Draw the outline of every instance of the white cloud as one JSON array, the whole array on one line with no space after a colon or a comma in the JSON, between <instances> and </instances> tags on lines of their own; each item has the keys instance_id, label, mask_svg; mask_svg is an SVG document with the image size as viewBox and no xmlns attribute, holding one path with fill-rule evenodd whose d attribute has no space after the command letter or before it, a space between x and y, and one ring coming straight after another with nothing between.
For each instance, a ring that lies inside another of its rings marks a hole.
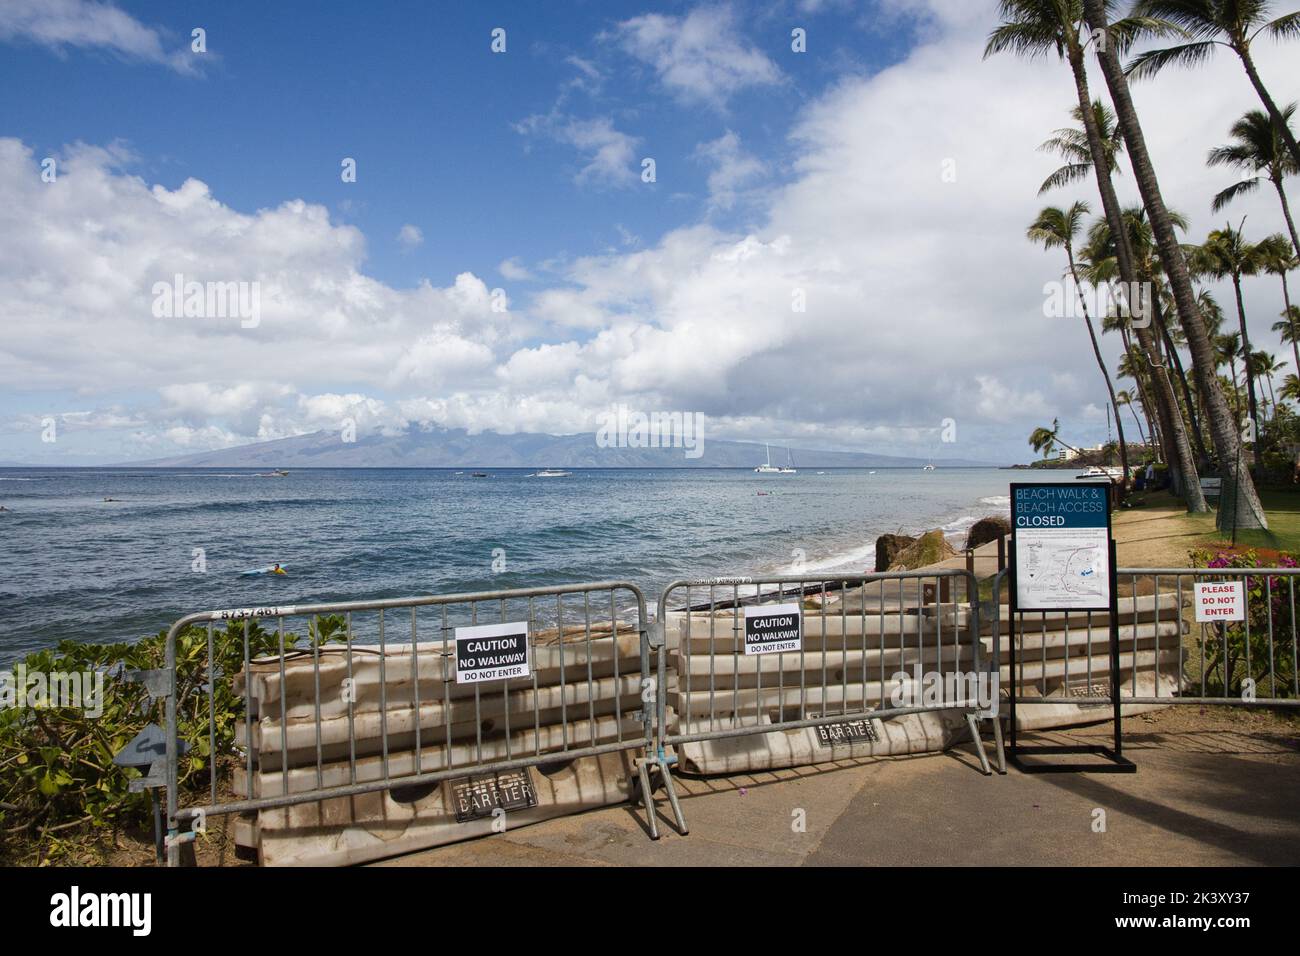
<instances>
[{"instance_id":1,"label":"white cloud","mask_svg":"<svg viewBox=\"0 0 1300 956\"><path fill-rule=\"evenodd\" d=\"M498 264L498 272L504 278L511 281L527 281L534 278L533 274L519 261L518 257L509 257Z\"/></svg>"},{"instance_id":2,"label":"white cloud","mask_svg":"<svg viewBox=\"0 0 1300 956\"><path fill-rule=\"evenodd\" d=\"M696 150L696 157L713 165L708 180L711 207L726 210L735 205L738 196L741 192L766 174L766 167L761 161L743 149L739 135L728 129L722 136L715 140L700 144Z\"/></svg>"},{"instance_id":3,"label":"white cloud","mask_svg":"<svg viewBox=\"0 0 1300 956\"><path fill-rule=\"evenodd\" d=\"M417 226L410 224L405 224L400 229L397 235L397 240L400 244L408 249L414 248L422 244L424 240L424 236L422 230Z\"/></svg>"},{"instance_id":4,"label":"white cloud","mask_svg":"<svg viewBox=\"0 0 1300 956\"><path fill-rule=\"evenodd\" d=\"M584 164L574 177L574 181L581 185L588 184L599 186L630 186L637 182L635 149L639 139L617 129L609 117L577 118L554 111L548 115L535 114L516 124L514 128L522 135L541 136L573 147L583 155Z\"/></svg>"},{"instance_id":5,"label":"white cloud","mask_svg":"<svg viewBox=\"0 0 1300 956\"><path fill-rule=\"evenodd\" d=\"M102 49L126 58L161 64L179 72L195 72L196 62L187 47L169 52L159 31L143 24L111 3L88 0L6 0L0 7L0 40L26 40L60 52L70 47Z\"/></svg>"},{"instance_id":6,"label":"white cloud","mask_svg":"<svg viewBox=\"0 0 1300 956\"><path fill-rule=\"evenodd\" d=\"M725 132L699 153L716 164L715 203L765 184L747 210L748 229L730 232L705 219L625 247L537 265L558 282L497 312L488 283L466 271L448 287L393 288L364 274L365 238L318 207L295 199L250 215L231 209L195 179L171 191L124 172L121 150L78 147L66 151L57 183L44 184L29 146L0 139L0 383L15 391L84 390L91 420L163 455L168 441L196 446L338 426L349 413L382 430L424 423L481 430L574 432L588 428L611 402L706 413L710 435L976 458L1028 458L1028 431L1059 416L1064 433L1090 444L1104 436L1103 389L1081 321L1042 317L1042 284L1060 275L1060 257L1026 243L1023 230L1041 206L1095 198L1087 186L1039 198L1035 189L1055 163L1035 147L1067 120L1074 89L1062 64L979 59L994 9L942 3L934 39L875 76L847 78L802 109L790 134L796 157L785 185L766 185L734 132ZM1223 56L1202 71L1174 73L1134 89L1166 199L1192 217L1191 241L1221 223L1208 209L1226 174L1203 167L1204 151L1224 141L1231 121L1257 103L1237 62ZM263 320L255 330L217 321L156 321L149 313L149 286L177 271L201 280L257 280L263 285ZM1277 279L1248 279L1245 300L1257 341L1279 352L1269 327L1281 305ZM1255 236L1282 228L1275 198L1262 191L1233 210ZM1266 44L1258 49L1261 73L1280 90L1296 77L1291 49ZM936 434L944 418L956 419L959 442L941 449ZM504 278L522 282L519 261L505 258L497 268ZM1128 171L1117 183L1126 202L1136 197ZM1119 342L1105 335L1102 346L1113 365ZM944 160L955 161L956 182L943 181ZM138 400L141 387L159 392L154 402Z\"/></svg>"},{"instance_id":7,"label":"white cloud","mask_svg":"<svg viewBox=\"0 0 1300 956\"><path fill-rule=\"evenodd\" d=\"M749 88L772 85L781 79L781 71L760 49L744 41L735 11L730 6L698 7L681 18L660 14L645 14L620 23L613 34L630 54L654 69L660 82L670 93L688 103L705 103L721 109L732 95Z\"/></svg>"}]
</instances>

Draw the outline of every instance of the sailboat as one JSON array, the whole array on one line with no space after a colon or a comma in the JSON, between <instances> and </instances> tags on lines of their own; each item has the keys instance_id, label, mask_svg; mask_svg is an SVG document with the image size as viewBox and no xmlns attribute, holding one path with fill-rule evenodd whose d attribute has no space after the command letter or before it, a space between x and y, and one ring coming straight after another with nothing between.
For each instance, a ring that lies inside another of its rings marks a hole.
<instances>
[{"instance_id":1,"label":"sailboat","mask_svg":"<svg viewBox=\"0 0 1300 956\"><path fill-rule=\"evenodd\" d=\"M787 466L780 468L780 474L796 474L797 472L793 466L791 453L789 448L787 448Z\"/></svg>"},{"instance_id":2,"label":"sailboat","mask_svg":"<svg viewBox=\"0 0 1300 956\"><path fill-rule=\"evenodd\" d=\"M770 457L770 446L765 445L767 452L767 459L765 464L753 468L755 473L771 474L780 473L781 469L771 464Z\"/></svg>"}]
</instances>

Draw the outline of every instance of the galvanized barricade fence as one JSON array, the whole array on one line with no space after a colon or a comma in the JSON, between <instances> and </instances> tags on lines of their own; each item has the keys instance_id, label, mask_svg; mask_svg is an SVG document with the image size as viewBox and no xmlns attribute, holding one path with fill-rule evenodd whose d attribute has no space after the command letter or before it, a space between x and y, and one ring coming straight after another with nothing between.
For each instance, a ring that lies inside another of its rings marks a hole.
<instances>
[{"instance_id":1,"label":"galvanized barricade fence","mask_svg":"<svg viewBox=\"0 0 1300 956\"><path fill-rule=\"evenodd\" d=\"M676 708L668 708L670 693L659 694L657 719L662 775L680 830L685 831L668 764L681 762L692 746L814 727L827 750L816 762L871 751L887 722L912 715L953 713L965 717L983 772L990 772L977 721L997 714L996 672L986 671L981 645L978 587L974 574L962 568L926 571L847 575L748 577L677 580L666 587L659 598L653 642L658 648L658 687L669 688L668 658L676 661ZM745 609L769 608L786 604L798 605L800 641L797 649L748 654ZM993 720L999 770L1005 771L1000 726ZM720 772L755 769L754 764L723 763ZM991 636L992 663L1000 658L997 629ZM965 600L954 595L955 585L965 585ZM666 748L676 748L675 757L664 759Z\"/></svg>"},{"instance_id":2,"label":"galvanized barricade fence","mask_svg":"<svg viewBox=\"0 0 1300 956\"><path fill-rule=\"evenodd\" d=\"M1119 695L1126 714L1172 704L1221 704L1243 706L1300 707L1300 677L1297 673L1296 589L1300 568L1219 568L1121 568L1116 571L1119 648ZM1017 705L1056 706L1059 712L1054 718L1027 715L1021 726L1028 729L1079 722L1087 709L1110 703L1109 614L1105 612L1031 612L1018 613L1008 624L1007 657L999 657L1002 686L1015 693ZM1002 630L1002 605L997 602L1009 579L1006 570L995 577L991 620L994 633ZM1014 683L1008 667L1012 640L1018 656ZM1197 621L1197 599L1219 611L1201 612L1205 620ZM1242 584L1241 598L1234 598L1222 585ZM1110 710L1094 710L1098 720L1108 718Z\"/></svg>"},{"instance_id":3,"label":"galvanized barricade fence","mask_svg":"<svg viewBox=\"0 0 1300 956\"><path fill-rule=\"evenodd\" d=\"M397 599L239 609L188 614L171 626L166 642L167 798L169 863L179 862L179 849L210 816L287 808L353 806L363 795L410 793L458 778L477 780L527 768L546 768L588 757L631 759L643 802L651 807L649 766L659 761L648 678L652 675L644 594L631 582L610 582ZM529 675L472 683L457 682L456 626L527 622ZM206 804L181 807L182 745L206 754L209 782ZM244 698L243 716L232 729L220 717L216 699L227 692ZM224 762L239 761L230 776L233 795L221 792L218 769ZM286 621L305 624L305 637L286 628ZM648 829L659 836L652 811ZM222 660L238 674L223 673Z\"/></svg>"}]
</instances>

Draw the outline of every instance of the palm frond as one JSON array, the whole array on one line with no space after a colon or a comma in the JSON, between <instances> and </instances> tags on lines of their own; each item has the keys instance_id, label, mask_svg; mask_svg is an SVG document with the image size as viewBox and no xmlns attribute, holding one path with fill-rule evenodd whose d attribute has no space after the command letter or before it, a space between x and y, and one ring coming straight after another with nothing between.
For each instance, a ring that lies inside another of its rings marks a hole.
<instances>
[{"instance_id":1,"label":"palm frond","mask_svg":"<svg viewBox=\"0 0 1300 956\"><path fill-rule=\"evenodd\" d=\"M1038 192L1041 195L1054 189L1063 187L1087 179L1092 170L1092 163L1073 163L1060 167L1045 179Z\"/></svg>"},{"instance_id":2,"label":"palm frond","mask_svg":"<svg viewBox=\"0 0 1300 956\"><path fill-rule=\"evenodd\" d=\"M1212 212L1217 214L1234 199L1254 192L1258 188L1260 181L1258 176L1247 180L1243 180L1219 192L1214 198L1212 204Z\"/></svg>"},{"instance_id":3,"label":"palm frond","mask_svg":"<svg viewBox=\"0 0 1300 956\"><path fill-rule=\"evenodd\" d=\"M1187 66L1197 66L1207 61L1214 51L1214 47L1220 44L1216 41L1210 40L1185 44L1169 48L1147 51L1134 58L1125 69L1126 75L1136 80L1152 77L1165 67L1170 65Z\"/></svg>"},{"instance_id":4,"label":"palm frond","mask_svg":"<svg viewBox=\"0 0 1300 956\"><path fill-rule=\"evenodd\" d=\"M1273 38L1278 40L1293 39L1300 37L1300 10L1280 17L1267 24L1261 29L1269 34Z\"/></svg>"}]
</instances>

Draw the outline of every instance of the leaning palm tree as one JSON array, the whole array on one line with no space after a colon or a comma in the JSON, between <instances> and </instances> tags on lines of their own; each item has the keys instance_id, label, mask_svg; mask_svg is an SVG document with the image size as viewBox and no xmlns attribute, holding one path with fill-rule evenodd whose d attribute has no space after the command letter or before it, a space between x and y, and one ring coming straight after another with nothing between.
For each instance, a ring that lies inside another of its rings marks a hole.
<instances>
[{"instance_id":1,"label":"leaning palm tree","mask_svg":"<svg viewBox=\"0 0 1300 956\"><path fill-rule=\"evenodd\" d=\"M1042 452L1044 459L1048 458L1058 445L1079 454L1079 449L1067 443L1059 437L1060 421L1054 418L1050 429L1041 426L1034 429L1029 438L1029 443L1035 452Z\"/></svg>"},{"instance_id":2,"label":"leaning palm tree","mask_svg":"<svg viewBox=\"0 0 1300 956\"><path fill-rule=\"evenodd\" d=\"M1072 107L1071 114L1080 126L1060 128L1039 147L1039 151L1056 153L1066 160L1066 164L1049 175L1040 188L1039 194L1087 179L1094 168L1081 106ZM1091 107L1095 122L1100 132L1109 174L1116 174L1121 171L1115 162L1123 150L1122 133L1117 126L1113 112L1100 100L1094 100Z\"/></svg>"},{"instance_id":3,"label":"leaning palm tree","mask_svg":"<svg viewBox=\"0 0 1300 956\"><path fill-rule=\"evenodd\" d=\"M1128 291L1139 288L1124 230L1120 205L1111 180L1107 150L1093 110L1084 55L1085 48L1083 39L1084 7L1082 0L999 0L1000 25L991 32L984 53L985 58L1005 51L1032 58L1055 55L1067 61L1074 80L1079 110L1077 117L1083 122L1094 173L1106 217L1117 236L1119 277ZM1156 412L1161 424L1161 438L1169 443L1165 450L1175 491L1184 494L1190 512L1209 511L1198 481L1195 462L1172 387L1166 375L1153 376ZM1141 29L1159 35L1168 29L1158 22L1122 22L1106 35L1115 37L1115 46L1126 47ZM1152 365L1160 366L1158 348L1147 326L1134 323L1133 331Z\"/></svg>"},{"instance_id":4,"label":"leaning palm tree","mask_svg":"<svg viewBox=\"0 0 1300 956\"><path fill-rule=\"evenodd\" d=\"M1189 270L1169 217L1119 57L1124 38L1132 35L1126 29L1115 33L1110 24L1106 0L1083 0L1086 20L1094 35L1104 41L1094 44L1119 122L1124 134L1126 147L1144 205L1148 211L1164 270L1172 292L1191 356L1220 468L1226 470L1229 464L1241 461L1241 437L1213 369L1213 347L1204 322L1198 310ZM1226 479L1229 485L1221 496L1218 520L1220 527L1267 528L1267 521L1252 479L1234 466Z\"/></svg>"},{"instance_id":5,"label":"leaning palm tree","mask_svg":"<svg viewBox=\"0 0 1300 956\"><path fill-rule=\"evenodd\" d=\"M1045 249L1062 248L1066 255L1068 273L1073 281L1073 289L1077 295L1081 285L1075 256L1074 243L1084 218L1090 211L1087 202L1077 201L1066 210L1051 206L1043 208L1027 231L1027 238L1032 242L1040 243ZM1101 353L1096 332L1085 299L1079 294L1079 300L1095 359L1102 373L1117 426L1121 464L1123 474L1119 494L1123 496L1129 473L1128 459L1119 407L1110 374Z\"/></svg>"},{"instance_id":6,"label":"leaning palm tree","mask_svg":"<svg viewBox=\"0 0 1300 956\"><path fill-rule=\"evenodd\" d=\"M1231 126L1230 134L1235 138L1232 143L1211 149L1206 162L1211 166L1228 166L1249 174L1233 185L1219 192L1213 200L1212 211L1217 213L1236 197L1253 193L1259 186L1262 179L1268 179L1276 191L1291 238L1293 252L1300 256L1300 243L1283 184L1284 177L1300 171L1284 147L1280 134L1266 113L1253 109ZM1290 103L1282 111L1283 120L1289 125L1297 103Z\"/></svg>"},{"instance_id":7,"label":"leaning palm tree","mask_svg":"<svg viewBox=\"0 0 1300 956\"><path fill-rule=\"evenodd\" d=\"M1300 146L1278 107L1259 76L1251 52L1251 45L1263 32L1277 40L1300 37L1300 12L1293 12L1270 20L1272 0L1138 0L1134 8L1134 16L1160 21L1166 26L1165 33L1172 26L1182 31L1188 42L1162 49L1150 50L1139 55L1126 68L1135 79L1152 76L1169 64L1197 65L1206 61L1220 46L1229 48L1239 57L1250 81L1297 167L1300 167Z\"/></svg>"}]
</instances>

